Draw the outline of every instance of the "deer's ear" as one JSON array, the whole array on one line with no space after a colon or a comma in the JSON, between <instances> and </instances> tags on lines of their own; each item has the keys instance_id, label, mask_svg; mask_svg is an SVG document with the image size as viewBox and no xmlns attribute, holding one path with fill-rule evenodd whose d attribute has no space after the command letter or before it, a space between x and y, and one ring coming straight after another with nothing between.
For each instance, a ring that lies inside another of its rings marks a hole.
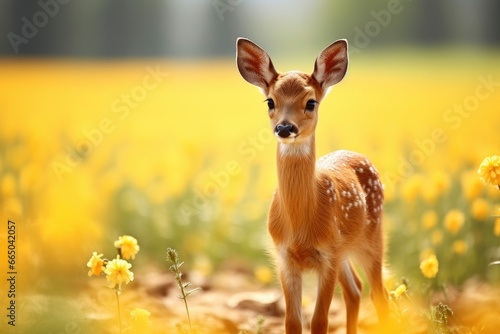
<instances>
[{"instance_id":1,"label":"deer's ear","mask_svg":"<svg viewBox=\"0 0 500 334\"><path fill-rule=\"evenodd\" d=\"M237 49L236 58L238 70L243 78L248 82L262 89L267 94L270 83L279 75L275 69L269 56L264 50L254 43L247 39L241 38L237 38Z\"/></svg>"},{"instance_id":2,"label":"deer's ear","mask_svg":"<svg viewBox=\"0 0 500 334\"><path fill-rule=\"evenodd\" d=\"M342 80L346 73L348 65L348 61L347 40L342 39L333 43L324 49L319 55L316 60L313 74L312 75L320 84L323 89L325 89L336 84Z\"/></svg>"}]
</instances>

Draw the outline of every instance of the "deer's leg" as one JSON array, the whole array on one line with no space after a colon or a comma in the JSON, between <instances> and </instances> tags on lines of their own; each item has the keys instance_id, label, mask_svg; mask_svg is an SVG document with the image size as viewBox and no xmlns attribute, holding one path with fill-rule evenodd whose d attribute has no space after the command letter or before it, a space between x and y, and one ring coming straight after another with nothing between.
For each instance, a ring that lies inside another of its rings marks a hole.
<instances>
[{"instance_id":1,"label":"deer's leg","mask_svg":"<svg viewBox=\"0 0 500 334\"><path fill-rule=\"evenodd\" d=\"M375 307L379 320L383 326L387 326L389 318L389 296L383 284L383 244L381 231L377 234L376 232L373 242L372 247L364 250L363 254L360 254L359 259L365 270L371 290L371 297Z\"/></svg>"},{"instance_id":2,"label":"deer's leg","mask_svg":"<svg viewBox=\"0 0 500 334\"><path fill-rule=\"evenodd\" d=\"M339 280L342 287L342 291L346 306L346 330L347 334L355 334L357 330L358 317L362 290L362 282L352 266L348 260L343 260L342 267L339 276Z\"/></svg>"},{"instance_id":3,"label":"deer's leg","mask_svg":"<svg viewBox=\"0 0 500 334\"><path fill-rule=\"evenodd\" d=\"M383 264L381 260L374 260L370 267L366 268L367 276L371 289L371 297L375 306L379 320L382 325L386 325L388 320L389 312L389 301L388 294L383 284L382 272Z\"/></svg>"},{"instance_id":4,"label":"deer's leg","mask_svg":"<svg viewBox=\"0 0 500 334\"><path fill-rule=\"evenodd\" d=\"M285 262L280 267L279 273L286 305L285 314L285 328L286 334L298 334L302 333L302 314L301 310L302 304L302 275L300 269L292 262Z\"/></svg>"},{"instance_id":5,"label":"deer's leg","mask_svg":"<svg viewBox=\"0 0 500 334\"><path fill-rule=\"evenodd\" d=\"M330 307L334 292L337 275L337 271L335 267L324 266L326 267L318 272L318 290L317 299L314 312L311 323L311 334L325 334L328 330L328 316Z\"/></svg>"}]
</instances>

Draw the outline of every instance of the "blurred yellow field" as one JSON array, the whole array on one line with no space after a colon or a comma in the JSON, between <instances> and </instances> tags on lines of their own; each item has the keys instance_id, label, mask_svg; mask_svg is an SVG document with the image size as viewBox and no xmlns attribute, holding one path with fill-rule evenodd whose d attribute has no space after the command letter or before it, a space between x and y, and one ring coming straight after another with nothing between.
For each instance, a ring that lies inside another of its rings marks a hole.
<instances>
[{"instance_id":1,"label":"blurred yellow field","mask_svg":"<svg viewBox=\"0 0 500 334\"><path fill-rule=\"evenodd\" d=\"M178 61L157 59L130 61L4 60L0 63L0 190L2 224L9 219L18 223L19 263L25 274L18 279L26 291L33 292L63 288L70 292L68 277L75 278L76 286L85 286L86 262L92 253L119 235L134 234L147 254L143 261L163 266L165 248L172 245L209 274L220 264L230 260L240 261L251 267L270 268L265 256L265 217L270 197L276 184L275 165L275 141L271 134L263 95L241 79L232 60ZM500 65L498 53L484 54L466 53L454 58L452 51L421 51L403 50L399 52L354 56L345 81L331 91L322 104L317 134L318 156L337 149L355 150L369 156L378 168L386 187L386 225L389 233L390 264L394 273L421 280L419 265L421 252L428 251L439 254L441 281L460 282L477 275L496 282L500 279L499 270L474 265L483 251L489 262L499 257L500 229L492 215L498 214L500 189L488 188L478 181L476 171L483 158L500 153ZM446 230L445 217L452 208L464 213L465 225L454 234ZM312 63L276 59L277 63L293 64L281 71L296 68L312 72ZM464 268L446 269L454 261L463 261ZM272 280L272 276L258 274L257 280ZM415 271L408 272L410 257Z\"/></svg>"}]
</instances>

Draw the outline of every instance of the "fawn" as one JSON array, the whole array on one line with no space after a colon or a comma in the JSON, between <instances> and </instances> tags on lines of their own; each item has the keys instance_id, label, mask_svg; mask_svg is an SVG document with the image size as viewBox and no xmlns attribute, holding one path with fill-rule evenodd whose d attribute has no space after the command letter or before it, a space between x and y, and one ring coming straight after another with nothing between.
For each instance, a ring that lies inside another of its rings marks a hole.
<instances>
[{"instance_id":1,"label":"fawn","mask_svg":"<svg viewBox=\"0 0 500 334\"><path fill-rule=\"evenodd\" d=\"M329 88L342 80L347 70L348 63L347 40L338 40L323 50L316 59L313 73L309 75L298 71L278 73L267 53L248 39L238 38L236 59L239 72L246 81L258 87L266 97L271 126L277 139L277 163L278 185L271 202L268 217L268 229L276 249L278 271L286 303L285 328L287 334L302 332L301 306L302 294L302 271L313 270L318 273L318 290L315 308L311 323L311 332L315 334L328 333L328 314L337 279L341 284L346 306L347 317L346 321L347 333L356 333L362 284L348 257L354 256L364 269L371 287L371 296L380 320L383 324L388 318L388 295L383 285L382 278L384 247L382 227L383 188L376 169L366 157L357 153L343 150L334 152L315 160L315 130L318 119L318 109Z\"/></svg>"}]
</instances>

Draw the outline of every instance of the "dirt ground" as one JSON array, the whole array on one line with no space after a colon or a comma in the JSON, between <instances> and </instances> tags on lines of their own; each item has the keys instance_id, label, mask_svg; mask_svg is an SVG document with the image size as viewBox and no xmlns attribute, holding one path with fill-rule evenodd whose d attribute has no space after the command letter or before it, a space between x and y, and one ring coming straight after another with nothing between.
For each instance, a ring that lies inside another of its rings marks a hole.
<instances>
[{"instance_id":1,"label":"dirt ground","mask_svg":"<svg viewBox=\"0 0 500 334\"><path fill-rule=\"evenodd\" d=\"M233 269L216 273L209 278L196 277L195 275L185 275L184 280L193 282L193 287L200 287L204 290L193 293L188 299L189 310L195 333L236 333L243 332L249 334L260 333L273 334L284 333L284 303L279 286L264 287L258 284L247 271ZM144 329L144 333L180 333L176 326L180 323L188 324L184 302L177 297L179 292L172 273L158 270L150 270L147 274L137 277L134 283L124 288L121 298L123 324L127 323L127 314L136 307L145 308L151 312L151 328ZM500 289L472 280L460 288L449 287L442 293L436 293L430 298L433 305L441 301L447 304L455 312L449 317L448 327L450 331L441 333L467 333L496 334L500 333ZM378 321L369 297L365 296L362 302L359 320L358 333L430 333L425 304L417 296L410 301L404 298L400 299L400 306L404 311L404 323L389 330L378 328ZM117 333L116 318L116 302L110 296L106 302L97 300L102 293L97 292L106 282L93 280L91 289L86 292L83 304L90 306L90 311L85 315L94 328L105 328L104 333ZM331 305L329 333L345 333L345 309L342 298L337 293ZM308 327L314 308L314 292L312 284L310 289L306 286L304 293L303 304L304 333L309 333ZM395 316L396 322L402 319Z\"/></svg>"}]
</instances>

